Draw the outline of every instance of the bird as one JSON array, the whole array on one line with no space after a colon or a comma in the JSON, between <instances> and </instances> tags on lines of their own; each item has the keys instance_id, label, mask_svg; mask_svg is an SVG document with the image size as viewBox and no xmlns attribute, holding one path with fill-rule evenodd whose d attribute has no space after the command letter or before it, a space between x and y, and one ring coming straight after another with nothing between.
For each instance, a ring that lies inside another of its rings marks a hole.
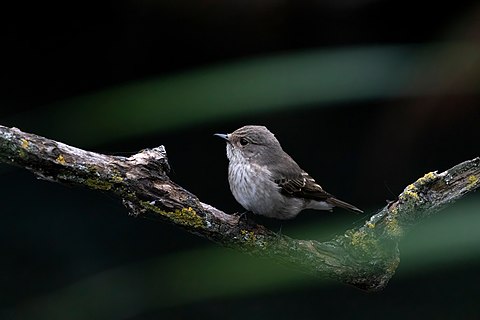
<instances>
[{"instance_id":1,"label":"bird","mask_svg":"<svg viewBox=\"0 0 480 320\"><path fill-rule=\"evenodd\" d=\"M333 207L340 207L356 213L363 213L363 211L352 205L339 199L327 192L284 151L275 136L265 126L253 125L246 125L228 134L214 134L226 141L226 153L229 161L228 170L228 179L231 192L238 203L246 210L262 216L283 220L293 219L303 210L308 209L332 211Z\"/></svg>"}]
</instances>

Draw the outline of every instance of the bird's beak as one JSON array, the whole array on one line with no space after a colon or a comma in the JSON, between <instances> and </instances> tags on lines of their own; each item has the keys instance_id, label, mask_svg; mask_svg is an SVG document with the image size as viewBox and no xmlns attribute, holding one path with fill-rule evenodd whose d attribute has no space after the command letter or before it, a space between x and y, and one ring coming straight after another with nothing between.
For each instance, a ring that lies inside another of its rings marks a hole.
<instances>
[{"instance_id":1,"label":"bird's beak","mask_svg":"<svg viewBox=\"0 0 480 320\"><path fill-rule=\"evenodd\" d=\"M223 134L217 133L213 135L216 136L217 136L227 141L229 141L229 135L227 134Z\"/></svg>"}]
</instances>

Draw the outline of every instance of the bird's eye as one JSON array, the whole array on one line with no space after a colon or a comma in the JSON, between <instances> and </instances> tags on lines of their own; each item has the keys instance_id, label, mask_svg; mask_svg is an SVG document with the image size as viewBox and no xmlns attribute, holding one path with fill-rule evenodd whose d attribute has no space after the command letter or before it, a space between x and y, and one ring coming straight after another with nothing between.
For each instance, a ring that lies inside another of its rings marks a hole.
<instances>
[{"instance_id":1,"label":"bird's eye","mask_svg":"<svg viewBox=\"0 0 480 320\"><path fill-rule=\"evenodd\" d=\"M240 144L243 146L247 145L249 143L247 139L243 138L240 139Z\"/></svg>"}]
</instances>

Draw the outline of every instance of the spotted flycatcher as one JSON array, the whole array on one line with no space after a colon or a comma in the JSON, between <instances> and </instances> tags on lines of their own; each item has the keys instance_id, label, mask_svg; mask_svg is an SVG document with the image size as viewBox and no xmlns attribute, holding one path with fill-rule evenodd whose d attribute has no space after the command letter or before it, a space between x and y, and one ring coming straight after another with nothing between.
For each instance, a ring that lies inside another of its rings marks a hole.
<instances>
[{"instance_id":1,"label":"spotted flycatcher","mask_svg":"<svg viewBox=\"0 0 480 320\"><path fill-rule=\"evenodd\" d=\"M333 207L340 207L356 212L362 213L363 211L352 205L337 199L327 192L285 152L276 138L266 127L249 125L238 129L229 134L215 134L227 141L226 152L229 160L228 177L231 191L236 200L246 209L256 214L278 219L291 219L297 216L303 209L327 210L331 211Z\"/></svg>"}]
</instances>

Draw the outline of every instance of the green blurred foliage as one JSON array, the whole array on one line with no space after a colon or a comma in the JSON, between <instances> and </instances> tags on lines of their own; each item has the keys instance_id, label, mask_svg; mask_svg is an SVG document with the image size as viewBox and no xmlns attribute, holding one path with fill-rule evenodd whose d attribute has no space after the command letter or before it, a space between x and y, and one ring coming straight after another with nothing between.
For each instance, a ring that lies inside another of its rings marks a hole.
<instances>
[{"instance_id":1,"label":"green blurred foliage","mask_svg":"<svg viewBox=\"0 0 480 320\"><path fill-rule=\"evenodd\" d=\"M4 120L28 130L46 135L53 133L72 144L85 146L102 144L142 135L248 115L298 108L326 106L342 102L418 96L439 93L451 95L479 92L478 88L471 85L480 79L480 67L478 59L479 45L471 42L446 42L438 44L367 47L356 47L302 52L244 60L224 65L204 68L167 77L136 82L60 102L35 112L17 115ZM450 85L452 78L463 76L466 71L473 78L460 85Z\"/></svg>"},{"instance_id":2,"label":"green blurred foliage","mask_svg":"<svg viewBox=\"0 0 480 320\"><path fill-rule=\"evenodd\" d=\"M309 276L276 264L270 261L251 257L228 249L213 246L206 248L186 251L167 255L133 264L121 266L89 276L64 288L23 305L19 309L21 317L44 319L109 319L128 318L143 313L155 311L161 313L162 309L189 305L195 303L205 303L213 299L239 299L277 292L295 291L303 288L323 286L331 287L332 283L323 279L314 279ZM468 262L480 262L479 252L480 234L477 229L480 224L480 197L472 197L450 207L438 216L427 220L408 234L400 246L402 263L398 274L394 276L391 282L439 269L444 269L447 265L461 264ZM319 230L323 233L333 232L338 226L312 224L293 231L305 238L315 237Z\"/></svg>"}]
</instances>

